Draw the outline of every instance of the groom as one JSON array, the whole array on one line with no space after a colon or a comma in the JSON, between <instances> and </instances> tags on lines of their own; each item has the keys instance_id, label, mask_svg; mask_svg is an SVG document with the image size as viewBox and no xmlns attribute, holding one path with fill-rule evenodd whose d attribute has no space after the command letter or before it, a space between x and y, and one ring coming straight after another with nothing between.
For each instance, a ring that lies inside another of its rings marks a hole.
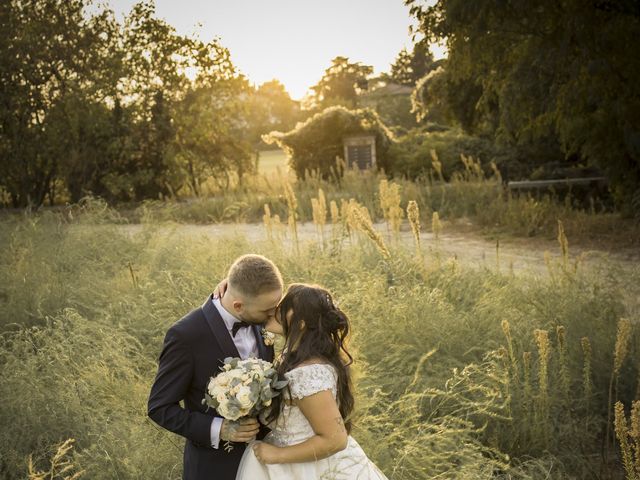
<instances>
[{"instance_id":1,"label":"groom","mask_svg":"<svg viewBox=\"0 0 640 480\"><path fill-rule=\"evenodd\" d=\"M148 399L148 415L153 421L170 431L185 437L183 479L188 480L234 480L246 443L259 434L259 424L255 419L233 422L223 419L214 411L201 404L209 378L217 375L225 357L257 357L269 361L273 361L273 348L265 345L261 335L261 327L274 313L283 293L283 281L278 268L268 259L259 255L244 255L235 260L228 273L228 288L221 300L209 296L201 307L192 311L173 325L167 332L159 361L158 371ZM225 441L237 442L229 453L224 450ZM184 407L179 404L184 400Z\"/></svg>"}]
</instances>

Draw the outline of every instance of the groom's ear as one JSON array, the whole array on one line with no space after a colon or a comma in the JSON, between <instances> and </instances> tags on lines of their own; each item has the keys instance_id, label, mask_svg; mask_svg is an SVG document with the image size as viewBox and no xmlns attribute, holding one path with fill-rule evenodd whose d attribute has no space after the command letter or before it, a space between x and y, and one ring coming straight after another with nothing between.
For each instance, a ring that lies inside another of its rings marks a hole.
<instances>
[{"instance_id":1,"label":"groom's ear","mask_svg":"<svg viewBox=\"0 0 640 480\"><path fill-rule=\"evenodd\" d=\"M238 300L234 300L232 304L235 312L238 313L242 312L243 308L244 305L242 301Z\"/></svg>"}]
</instances>

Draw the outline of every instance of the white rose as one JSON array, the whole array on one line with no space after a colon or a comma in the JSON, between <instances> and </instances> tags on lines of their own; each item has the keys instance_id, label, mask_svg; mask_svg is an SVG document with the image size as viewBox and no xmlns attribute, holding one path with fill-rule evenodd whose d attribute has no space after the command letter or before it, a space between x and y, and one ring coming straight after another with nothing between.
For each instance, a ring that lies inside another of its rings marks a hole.
<instances>
[{"instance_id":1,"label":"white rose","mask_svg":"<svg viewBox=\"0 0 640 480\"><path fill-rule=\"evenodd\" d=\"M214 397L215 396L216 386L214 383L215 382L210 382L207 387L207 392L210 396Z\"/></svg>"},{"instance_id":2,"label":"white rose","mask_svg":"<svg viewBox=\"0 0 640 480\"><path fill-rule=\"evenodd\" d=\"M229 412L228 406L228 402L225 398L224 401L220 403L218 407L217 408L218 413L220 413L224 418L228 418Z\"/></svg>"},{"instance_id":3,"label":"white rose","mask_svg":"<svg viewBox=\"0 0 640 480\"><path fill-rule=\"evenodd\" d=\"M250 409L253 403L250 398L251 393L251 389L246 386L240 386L236 397L240 404L241 408L246 409Z\"/></svg>"},{"instance_id":4,"label":"white rose","mask_svg":"<svg viewBox=\"0 0 640 480\"><path fill-rule=\"evenodd\" d=\"M230 378L229 373L225 372L221 372L216 378L216 383L221 386L225 386L229 384Z\"/></svg>"}]
</instances>

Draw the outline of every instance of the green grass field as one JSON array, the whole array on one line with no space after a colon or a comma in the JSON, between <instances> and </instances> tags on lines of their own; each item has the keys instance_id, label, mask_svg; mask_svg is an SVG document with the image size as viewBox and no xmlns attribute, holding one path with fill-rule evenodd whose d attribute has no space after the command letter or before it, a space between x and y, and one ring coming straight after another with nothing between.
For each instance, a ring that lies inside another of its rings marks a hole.
<instances>
[{"instance_id":1,"label":"green grass field","mask_svg":"<svg viewBox=\"0 0 640 480\"><path fill-rule=\"evenodd\" d=\"M283 150L277 149L279 150L266 150L260 151L258 163L258 174L268 175L277 173L278 169L284 174L287 170L287 155Z\"/></svg>"}]
</instances>

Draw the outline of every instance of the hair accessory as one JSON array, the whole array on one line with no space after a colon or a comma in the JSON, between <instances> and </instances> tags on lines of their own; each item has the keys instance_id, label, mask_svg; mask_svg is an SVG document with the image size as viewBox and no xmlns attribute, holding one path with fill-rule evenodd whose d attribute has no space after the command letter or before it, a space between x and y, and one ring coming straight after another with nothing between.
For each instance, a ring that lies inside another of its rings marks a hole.
<instances>
[{"instance_id":1,"label":"hair accessory","mask_svg":"<svg viewBox=\"0 0 640 480\"><path fill-rule=\"evenodd\" d=\"M337 309L338 307L338 303L328 294L326 294L326 299L328 304L330 308Z\"/></svg>"}]
</instances>

